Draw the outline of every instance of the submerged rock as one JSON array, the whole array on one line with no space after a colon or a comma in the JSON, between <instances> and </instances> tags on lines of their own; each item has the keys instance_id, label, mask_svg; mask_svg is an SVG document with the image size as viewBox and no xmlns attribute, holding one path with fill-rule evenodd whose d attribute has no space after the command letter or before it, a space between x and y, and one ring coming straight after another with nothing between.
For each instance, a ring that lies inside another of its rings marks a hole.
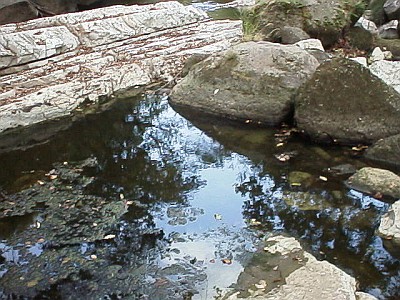
<instances>
[{"instance_id":1,"label":"submerged rock","mask_svg":"<svg viewBox=\"0 0 400 300\"><path fill-rule=\"evenodd\" d=\"M393 239L396 244L400 244L400 201L395 201L397 202L393 203L388 212L384 215L382 217L380 225L378 229L378 233L384 237L384 238Z\"/></svg>"},{"instance_id":2,"label":"submerged rock","mask_svg":"<svg viewBox=\"0 0 400 300\"><path fill-rule=\"evenodd\" d=\"M393 198L400 198L400 177L394 173L390 171L382 169L367 167L361 169L348 179L346 183L349 187L360 191L366 193L374 195L378 195L389 196Z\"/></svg>"},{"instance_id":3,"label":"submerged rock","mask_svg":"<svg viewBox=\"0 0 400 300\"><path fill-rule=\"evenodd\" d=\"M379 139L400 133L400 95L390 86L386 84L359 63L346 59L336 58L319 66L312 78L301 87L295 99L295 119L299 128L313 140L319 142L345 144L372 143Z\"/></svg>"},{"instance_id":4,"label":"submerged rock","mask_svg":"<svg viewBox=\"0 0 400 300\"><path fill-rule=\"evenodd\" d=\"M277 125L286 120L292 113L292 100L299 86L309 78L318 66L318 61L310 54L296 46L278 44L266 42L246 42L234 46L226 52L213 56L194 66L186 77L181 80L174 88L171 95L171 103L176 105L190 107L209 113L234 119L243 120L249 119L253 121L271 125Z\"/></svg>"},{"instance_id":5,"label":"submerged rock","mask_svg":"<svg viewBox=\"0 0 400 300\"><path fill-rule=\"evenodd\" d=\"M390 137L382 139L378 141L371 147L365 152L365 157L372 160L389 164L396 166L400 166L400 135L395 135Z\"/></svg>"}]
</instances>

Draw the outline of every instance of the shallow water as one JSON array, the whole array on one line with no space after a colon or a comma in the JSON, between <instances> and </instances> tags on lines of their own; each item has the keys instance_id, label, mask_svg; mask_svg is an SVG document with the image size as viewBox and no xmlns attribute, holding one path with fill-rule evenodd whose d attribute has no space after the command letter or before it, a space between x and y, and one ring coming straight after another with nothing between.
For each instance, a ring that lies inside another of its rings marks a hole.
<instances>
[{"instance_id":1,"label":"shallow water","mask_svg":"<svg viewBox=\"0 0 400 300\"><path fill-rule=\"evenodd\" d=\"M304 143L293 134L288 138L280 130L256 128L250 124L229 124L197 115L184 114L193 122L188 121L169 106L167 97L147 96L117 101L107 112L87 116L46 142L26 149L0 154L1 215L0 276L3 297L12 295L48 299L75 299L84 295L89 299L103 297L141 299L208 299L223 294L226 289L247 289L244 283L233 285L249 263L254 266L252 257L267 236L273 233L283 233L299 238L307 249L320 259L326 259L353 275L360 283L360 288L382 299L400 297L399 260L386 250L381 239L374 234L381 216L388 208L388 204L345 187L342 181L350 175L334 175L328 168L349 163L359 168L367 164L344 148L324 149ZM289 161L281 162L274 156L285 152L294 153ZM292 171L308 172L307 180L299 181Z\"/></svg>"}]
</instances>

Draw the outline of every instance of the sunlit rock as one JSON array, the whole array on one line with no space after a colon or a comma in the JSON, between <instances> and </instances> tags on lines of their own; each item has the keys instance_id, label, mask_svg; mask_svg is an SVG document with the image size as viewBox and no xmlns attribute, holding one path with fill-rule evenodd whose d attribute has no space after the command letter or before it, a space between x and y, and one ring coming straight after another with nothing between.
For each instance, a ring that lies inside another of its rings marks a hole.
<instances>
[{"instance_id":1,"label":"sunlit rock","mask_svg":"<svg viewBox=\"0 0 400 300\"><path fill-rule=\"evenodd\" d=\"M170 81L179 73L186 59L193 54L211 54L228 48L231 44L240 41L242 34L241 21L211 21L206 13L191 6L184 6L177 2L164 2L150 5L132 6L116 6L34 20L24 23L0 26L0 109L0 132L7 129L30 125L69 115L83 103L85 107L107 100L113 95L135 89L153 82Z\"/></svg>"},{"instance_id":2,"label":"sunlit rock","mask_svg":"<svg viewBox=\"0 0 400 300\"><path fill-rule=\"evenodd\" d=\"M400 177L394 173L388 170L381 169L368 167L365 167L357 171L353 176L351 176L346 182L349 187L353 188L362 192L374 195L378 195L389 196L393 198L400 198Z\"/></svg>"},{"instance_id":3,"label":"sunlit rock","mask_svg":"<svg viewBox=\"0 0 400 300\"><path fill-rule=\"evenodd\" d=\"M400 201L395 201L397 202L393 203L388 212L384 215L382 217L380 225L378 229L378 233L384 237L384 238L393 239L395 243L396 243L400 244Z\"/></svg>"},{"instance_id":4,"label":"sunlit rock","mask_svg":"<svg viewBox=\"0 0 400 300\"><path fill-rule=\"evenodd\" d=\"M256 122L272 125L278 125L292 115L292 100L298 89L313 73L319 64L313 56L296 46L290 45L284 45L266 42L246 42L234 46L225 52L211 57L194 66L190 71L174 88L171 95L171 102L176 105L188 107L216 115L233 119Z\"/></svg>"},{"instance_id":5,"label":"sunlit rock","mask_svg":"<svg viewBox=\"0 0 400 300\"><path fill-rule=\"evenodd\" d=\"M395 61L382 60L374 62L369 66L369 67L372 73L381 79L387 84L391 86L400 94L400 61Z\"/></svg>"},{"instance_id":6,"label":"sunlit rock","mask_svg":"<svg viewBox=\"0 0 400 300\"><path fill-rule=\"evenodd\" d=\"M267 246L263 249L268 253L284 257L293 256L291 259L293 265L300 261L304 264L292 269L293 271L287 276L285 276L285 280L283 284L270 290L268 285L258 284L255 285L256 290L248 290L253 294L245 299L262 299L267 300L280 299L305 299L310 300L321 299L328 300L347 299L351 300L362 299L377 299L365 293L361 293L357 291L356 280L352 277L332 264L326 261L317 261L316 258L302 249L300 244L295 239L281 236L278 236L267 239ZM238 299L239 292L226 299ZM276 272L280 272L280 264L275 268ZM268 279L265 280L268 284Z\"/></svg>"}]
</instances>

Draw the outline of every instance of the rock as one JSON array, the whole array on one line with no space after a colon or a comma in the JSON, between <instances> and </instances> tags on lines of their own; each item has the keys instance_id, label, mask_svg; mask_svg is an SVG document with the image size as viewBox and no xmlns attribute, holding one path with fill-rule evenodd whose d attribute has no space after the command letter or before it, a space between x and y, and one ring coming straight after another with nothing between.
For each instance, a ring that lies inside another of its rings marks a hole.
<instances>
[{"instance_id":1,"label":"rock","mask_svg":"<svg viewBox=\"0 0 400 300\"><path fill-rule=\"evenodd\" d=\"M363 57L353 57L355 58L350 58L351 60L356 62L360 64L365 67L369 67L368 66L367 58Z\"/></svg>"},{"instance_id":2,"label":"rock","mask_svg":"<svg viewBox=\"0 0 400 300\"><path fill-rule=\"evenodd\" d=\"M355 23L354 27L358 27L363 29L373 34L374 34L378 33L378 29L375 23L374 22L363 17L360 17L356 23Z\"/></svg>"},{"instance_id":3,"label":"rock","mask_svg":"<svg viewBox=\"0 0 400 300\"><path fill-rule=\"evenodd\" d=\"M176 2L166 2L151 5L133 6L116 6L34 20L24 23L0 26L0 100L0 132L7 129L30 125L69 115L84 102L92 108L97 105L100 98L107 100L110 96L154 82L171 81L180 71L186 59L194 54L209 54L226 49L233 43L239 41L242 36L241 21L213 21L203 12L191 6L184 6Z\"/></svg>"},{"instance_id":4,"label":"rock","mask_svg":"<svg viewBox=\"0 0 400 300\"><path fill-rule=\"evenodd\" d=\"M330 207L329 201L322 196L317 194L313 194L308 192L284 192L282 198L285 202L289 206L297 208L303 211L320 211Z\"/></svg>"},{"instance_id":5,"label":"rock","mask_svg":"<svg viewBox=\"0 0 400 300\"><path fill-rule=\"evenodd\" d=\"M347 34L346 37L349 42L351 46L361 50L368 51L369 51L373 48L374 38L373 34L369 31L359 27L352 27Z\"/></svg>"},{"instance_id":6,"label":"rock","mask_svg":"<svg viewBox=\"0 0 400 300\"><path fill-rule=\"evenodd\" d=\"M29 20L33 19L37 17L39 12L37 10L33 5L31 5L29 1L21 0L3 0L0 4L0 25L11 23L23 22Z\"/></svg>"},{"instance_id":7,"label":"rock","mask_svg":"<svg viewBox=\"0 0 400 300\"><path fill-rule=\"evenodd\" d=\"M286 120L292 112L292 99L299 86L309 78L318 65L317 60L305 51L296 46L276 44L267 42L246 42L234 46L226 52L211 57L195 65L186 77L181 80L173 89L171 95L171 104L189 107L219 116L226 116L233 119L244 120L248 119L270 125L277 125Z\"/></svg>"},{"instance_id":8,"label":"rock","mask_svg":"<svg viewBox=\"0 0 400 300\"><path fill-rule=\"evenodd\" d=\"M368 5L366 10L364 12L363 16L369 20L373 21L373 22L379 26L387 22L387 17L384 11L383 6L386 0L371 0Z\"/></svg>"},{"instance_id":9,"label":"rock","mask_svg":"<svg viewBox=\"0 0 400 300\"><path fill-rule=\"evenodd\" d=\"M397 20L393 20L379 27L378 32L378 36L383 39L398 39L399 37L398 29L399 21Z\"/></svg>"},{"instance_id":10,"label":"rock","mask_svg":"<svg viewBox=\"0 0 400 300\"><path fill-rule=\"evenodd\" d=\"M389 19L390 20L396 20L400 19L400 1L398 0L386 0L383 6L384 11Z\"/></svg>"},{"instance_id":11,"label":"rock","mask_svg":"<svg viewBox=\"0 0 400 300\"><path fill-rule=\"evenodd\" d=\"M371 63L377 61L383 60L385 59L385 55L383 51L378 47L376 47L372 52L369 58L369 60Z\"/></svg>"},{"instance_id":12,"label":"rock","mask_svg":"<svg viewBox=\"0 0 400 300\"><path fill-rule=\"evenodd\" d=\"M267 246L264 250L274 255L279 254L283 256L296 252L297 257L305 256L306 264L296 269L287 276L284 284L273 289L264 295L262 291L259 291L259 296L250 297L246 299L280 300L285 299L305 299L309 300L320 299L328 300L345 299L355 300L357 296L367 297L363 299L376 299L375 297L356 291L356 280L352 277L332 264L326 261L317 261L315 257L303 250L298 242L293 238L289 238L281 236L268 238L267 244L274 243L273 245Z\"/></svg>"},{"instance_id":13,"label":"rock","mask_svg":"<svg viewBox=\"0 0 400 300\"><path fill-rule=\"evenodd\" d=\"M305 39L307 40L302 40L294 44L304 50L318 50L323 52L325 50L320 40L316 39Z\"/></svg>"},{"instance_id":14,"label":"rock","mask_svg":"<svg viewBox=\"0 0 400 300\"><path fill-rule=\"evenodd\" d=\"M372 63L369 67L369 68L374 75L378 77L382 80L387 84L391 86L400 94L400 61L394 61L380 60Z\"/></svg>"},{"instance_id":15,"label":"rock","mask_svg":"<svg viewBox=\"0 0 400 300\"><path fill-rule=\"evenodd\" d=\"M378 38L377 40L376 38L375 44L376 46L387 50L391 52L396 60L399 60L400 58L400 39L394 40L382 39Z\"/></svg>"},{"instance_id":16,"label":"rock","mask_svg":"<svg viewBox=\"0 0 400 300\"><path fill-rule=\"evenodd\" d=\"M314 180L313 181L313 177L310 173L299 171L293 171L289 173L288 177L288 181L290 185L295 186L301 185L305 186L309 186Z\"/></svg>"},{"instance_id":17,"label":"rock","mask_svg":"<svg viewBox=\"0 0 400 300\"><path fill-rule=\"evenodd\" d=\"M276 0L268 0L266 1L259 1L255 8L255 14L259 16L259 27L263 36L271 42L276 36L281 34L277 33L285 26L297 27L302 29L313 38L317 38L321 40L324 47L330 47L337 41L340 36L341 32L345 27L350 25L352 15L357 12L357 8L356 1L328 0L300 0L296 1Z\"/></svg>"},{"instance_id":18,"label":"rock","mask_svg":"<svg viewBox=\"0 0 400 300\"><path fill-rule=\"evenodd\" d=\"M349 187L360 191L364 193L374 195L378 193L384 196L388 196L394 198L400 198L400 177L394 173L388 170L369 167L365 167L359 170L346 181L346 183Z\"/></svg>"},{"instance_id":19,"label":"rock","mask_svg":"<svg viewBox=\"0 0 400 300\"><path fill-rule=\"evenodd\" d=\"M381 162L392 165L400 167L400 135L396 135L379 140L371 147L366 151L365 156L367 158L374 161Z\"/></svg>"},{"instance_id":20,"label":"rock","mask_svg":"<svg viewBox=\"0 0 400 300\"><path fill-rule=\"evenodd\" d=\"M66 13L75 12L77 11L77 1L75 0L29 0L36 8L44 14L44 15L49 16Z\"/></svg>"},{"instance_id":21,"label":"rock","mask_svg":"<svg viewBox=\"0 0 400 300\"><path fill-rule=\"evenodd\" d=\"M293 44L298 42L302 40L306 40L311 38L310 37L303 29L297 27L285 26L280 30L281 39L281 43L286 44Z\"/></svg>"},{"instance_id":22,"label":"rock","mask_svg":"<svg viewBox=\"0 0 400 300\"><path fill-rule=\"evenodd\" d=\"M328 170L329 172L339 176L342 175L346 175L353 174L356 172L356 168L353 165L349 164L341 164L343 165L339 165L329 168Z\"/></svg>"},{"instance_id":23,"label":"rock","mask_svg":"<svg viewBox=\"0 0 400 300\"><path fill-rule=\"evenodd\" d=\"M300 89L295 99L295 118L298 128L316 142L347 144L372 143L379 139L400 133L399 123L400 113L400 95L391 87L372 74L369 70L358 63L347 59L337 58L320 65L311 79L306 82Z\"/></svg>"},{"instance_id":24,"label":"rock","mask_svg":"<svg viewBox=\"0 0 400 300\"><path fill-rule=\"evenodd\" d=\"M386 214L382 216L381 222L379 227L378 229L378 233L385 238L389 239L393 239L393 240L396 244L400 244L400 201L395 201L397 202L393 203Z\"/></svg>"}]
</instances>

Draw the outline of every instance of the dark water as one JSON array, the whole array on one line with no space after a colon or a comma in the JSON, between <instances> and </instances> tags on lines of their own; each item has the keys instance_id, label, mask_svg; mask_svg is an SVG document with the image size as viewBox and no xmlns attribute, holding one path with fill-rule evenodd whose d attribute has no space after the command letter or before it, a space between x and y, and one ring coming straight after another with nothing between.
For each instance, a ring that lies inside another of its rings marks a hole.
<instances>
[{"instance_id":1,"label":"dark water","mask_svg":"<svg viewBox=\"0 0 400 300\"><path fill-rule=\"evenodd\" d=\"M39 299L95 299L99 297L141 299L191 299L210 299L235 282L263 238L273 233L284 233L300 239L304 247L320 259L326 259L355 277L360 282L360 288L382 299L400 297L399 260L386 250L381 238L375 235L381 216L388 208L388 204L345 187L342 181L350 175L335 175L327 169L349 163L358 168L366 165L347 148L325 149L306 144L294 135L287 138L282 130L256 128L246 124L227 124L201 116L188 116L192 123L173 110L164 96L143 96L136 98L117 101L107 112L87 116L46 142L27 149L0 154L1 215L0 222L0 285L3 289L0 294L3 298L23 296ZM274 156L288 151L293 156L288 162L281 162ZM293 171L309 173L306 180L300 181ZM233 260L231 265L221 263L222 258Z\"/></svg>"}]
</instances>

